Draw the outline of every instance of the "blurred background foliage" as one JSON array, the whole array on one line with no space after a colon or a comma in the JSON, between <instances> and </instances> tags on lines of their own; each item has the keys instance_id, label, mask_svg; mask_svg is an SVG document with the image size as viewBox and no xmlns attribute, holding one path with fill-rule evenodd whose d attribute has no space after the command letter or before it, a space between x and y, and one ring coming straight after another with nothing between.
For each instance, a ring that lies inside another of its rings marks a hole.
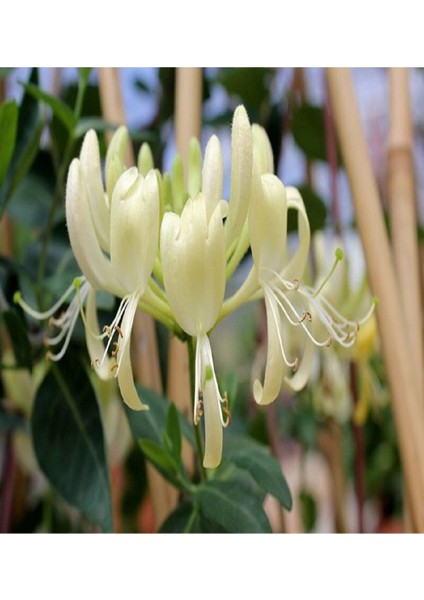
<instances>
[{"instance_id":1,"label":"blurred background foliage","mask_svg":"<svg viewBox=\"0 0 424 600\"><path fill-rule=\"evenodd\" d=\"M90 370L81 322L76 328L66 358L49 368L44 359L44 330L13 304L14 293L20 289L29 304L46 310L80 273L70 249L65 223L64 202L67 170L72 158L78 154L84 133L92 127L98 131L103 158L106 150L105 133L114 129L102 116L96 71L79 68L61 79L61 72L49 72L50 88L40 82L46 70L33 69L27 73L0 70L0 215L2 219L0 269L0 361L0 514L2 531L153 531L146 463L152 464L178 489L179 501L176 510L162 526L162 531L373 531L398 529L402 510L402 483L397 444L377 339L361 364L356 357L335 356L340 366L334 377L344 379L346 409L342 417L332 408L340 399L337 385L330 378L324 389L324 365L316 365L316 379L303 391L295 395L284 392L275 404L262 410L251 399L251 366L263 343L265 334L261 305L249 305L216 329L212 337L222 388L228 389L234 421L225 435L223 464L211 479L201 483L185 471L181 458L181 439L192 442L192 426L165 399L145 390L152 398L150 413L140 415L124 409L115 385L101 385ZM347 255L354 278L364 277L353 221L344 215L343 166L329 119L327 102L311 100L307 72L266 68L217 68L204 71L203 101L204 137L214 129L223 142L224 160L229 160L228 131L234 107L243 102L251 120L264 126L272 144L276 170L285 183L300 187L313 232L336 234L355 249ZM173 135L175 68L121 70L131 97L128 110L131 137L135 153L145 140L150 144L157 168L168 169L175 146ZM104 293L100 302L100 320L110 323L116 301ZM157 327L164 379L166 372L168 333ZM291 181L285 176L294 149L297 176ZM357 388L369 380L365 401ZM359 413L354 410L360 400L367 405ZM336 197L331 181L340 189ZM298 226L290 220L289 231Z\"/></svg>"}]
</instances>

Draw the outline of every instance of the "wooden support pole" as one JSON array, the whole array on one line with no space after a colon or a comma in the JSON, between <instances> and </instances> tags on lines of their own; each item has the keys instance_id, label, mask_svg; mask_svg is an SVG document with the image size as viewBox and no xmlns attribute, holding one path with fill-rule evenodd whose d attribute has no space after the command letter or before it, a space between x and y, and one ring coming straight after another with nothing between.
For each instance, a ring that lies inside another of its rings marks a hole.
<instances>
[{"instance_id":1,"label":"wooden support pole","mask_svg":"<svg viewBox=\"0 0 424 600\"><path fill-rule=\"evenodd\" d=\"M386 371L391 391L393 409L406 487L409 496L414 530L424 533L424 414L422 398L418 396L418 380L412 367L403 315L400 293L384 222L378 190L373 172L349 69L328 69L327 74L331 101L333 106L336 126L340 140L354 204L358 228L364 249L372 288L379 301L377 313Z\"/></svg>"},{"instance_id":2,"label":"wooden support pole","mask_svg":"<svg viewBox=\"0 0 424 600\"><path fill-rule=\"evenodd\" d=\"M395 265L399 286L411 365L417 377L418 397L424 400L424 363L422 329L422 308L420 284L419 253L417 238L417 222L413 157L413 132L409 88L409 69L394 68L389 71L390 113L388 147L388 187L392 240Z\"/></svg>"}]
</instances>

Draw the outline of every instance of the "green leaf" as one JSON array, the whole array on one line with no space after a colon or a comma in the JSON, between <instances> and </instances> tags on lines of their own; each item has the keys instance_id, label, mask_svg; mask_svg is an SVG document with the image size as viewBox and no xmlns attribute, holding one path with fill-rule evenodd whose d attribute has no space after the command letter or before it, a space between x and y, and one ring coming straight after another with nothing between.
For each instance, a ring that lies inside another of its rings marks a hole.
<instances>
[{"instance_id":1,"label":"green leaf","mask_svg":"<svg viewBox=\"0 0 424 600\"><path fill-rule=\"evenodd\" d=\"M59 364L53 363L51 369L39 388L36 395L31 421L31 427L35 452L39 465L51 483L68 503L76 507L92 522L96 524L105 532L111 532L113 528L113 518L108 469L104 445L104 437L100 413L95 394L85 369L79 359L69 351Z\"/></svg>"},{"instance_id":2,"label":"green leaf","mask_svg":"<svg viewBox=\"0 0 424 600\"><path fill-rule=\"evenodd\" d=\"M71 109L60 99L45 92L32 83L22 83L25 90L39 100L45 103L52 108L54 114L63 124L65 126L69 133L73 133L75 126L75 118Z\"/></svg>"},{"instance_id":3,"label":"green leaf","mask_svg":"<svg viewBox=\"0 0 424 600\"><path fill-rule=\"evenodd\" d=\"M140 440L140 446L147 459L151 461L162 473L165 473L170 476L174 481L174 477L178 472L178 466L173 458L166 449L162 448L161 446L150 440Z\"/></svg>"},{"instance_id":4,"label":"green leaf","mask_svg":"<svg viewBox=\"0 0 424 600\"><path fill-rule=\"evenodd\" d=\"M326 205L322 199L310 185L306 184L297 187L305 204L305 208L308 218L310 224L311 234L315 233L317 231L324 229L326 221L327 213ZM296 212L292 210L288 210L288 231L291 232L297 231L297 219Z\"/></svg>"},{"instance_id":5,"label":"green leaf","mask_svg":"<svg viewBox=\"0 0 424 600\"><path fill-rule=\"evenodd\" d=\"M27 335L27 330L16 308L12 308L7 310L2 314L9 334L16 360L17 366L29 369L31 372L33 361L31 345Z\"/></svg>"},{"instance_id":6,"label":"green leaf","mask_svg":"<svg viewBox=\"0 0 424 600\"><path fill-rule=\"evenodd\" d=\"M37 100L29 93L25 93L19 108L19 114L16 138L16 143L13 155L7 176L0 190L0 210L4 210L5 206L31 166L39 149L39 144L43 128L43 124L39 117L39 105ZM30 78L30 82L37 83L37 69L33 69ZM34 197L33 192L30 196Z\"/></svg>"},{"instance_id":7,"label":"green leaf","mask_svg":"<svg viewBox=\"0 0 424 600\"><path fill-rule=\"evenodd\" d=\"M279 464L277 460L272 456L262 451L257 452L241 451L239 454L235 453L231 459L234 464L248 472L260 488L276 497L283 506L289 511L292 506L292 499L290 491Z\"/></svg>"},{"instance_id":8,"label":"green leaf","mask_svg":"<svg viewBox=\"0 0 424 600\"><path fill-rule=\"evenodd\" d=\"M148 411L133 411L125 405L125 410L133 437L137 441L141 439L154 441L156 444L161 445L163 440L163 435L166 429L166 423L168 411L170 403L165 397L148 388L138 385L137 387L141 400L150 407ZM181 430L193 447L195 446L193 431L191 426L182 414L178 412Z\"/></svg>"},{"instance_id":9,"label":"green leaf","mask_svg":"<svg viewBox=\"0 0 424 600\"><path fill-rule=\"evenodd\" d=\"M199 515L195 513L195 509L191 501L185 501L180 504L177 507L167 518L160 528L159 533L194 533L200 531L199 524Z\"/></svg>"},{"instance_id":10,"label":"green leaf","mask_svg":"<svg viewBox=\"0 0 424 600\"><path fill-rule=\"evenodd\" d=\"M251 493L251 488L246 488L242 481L222 481L215 479L201 483L193 494L199 503L202 514L208 519L217 523L227 532L232 533L271 533L271 528L268 519L257 496Z\"/></svg>"},{"instance_id":11,"label":"green leaf","mask_svg":"<svg viewBox=\"0 0 424 600\"><path fill-rule=\"evenodd\" d=\"M327 161L325 121L324 111L323 107L307 103L303 103L294 108L291 126L291 132L296 143L305 154L308 159ZM338 162L341 166L342 162L341 153L338 150Z\"/></svg>"},{"instance_id":12,"label":"green leaf","mask_svg":"<svg viewBox=\"0 0 424 600\"><path fill-rule=\"evenodd\" d=\"M228 94L237 96L248 108L250 112L254 111L258 114L263 103L269 99L270 91L270 83L273 73L273 69L269 68L252 68L223 68L219 70L215 78L215 82L220 83L226 90Z\"/></svg>"},{"instance_id":13,"label":"green leaf","mask_svg":"<svg viewBox=\"0 0 424 600\"><path fill-rule=\"evenodd\" d=\"M174 403L170 403L169 406L166 421L166 428L164 438L164 444L168 449L179 465L181 458L181 450L182 444L180 423L178 411Z\"/></svg>"},{"instance_id":14,"label":"green leaf","mask_svg":"<svg viewBox=\"0 0 424 600\"><path fill-rule=\"evenodd\" d=\"M10 162L12 158L15 146L18 118L18 108L14 100L4 102L0 107L0 186L2 185L7 173Z\"/></svg>"}]
</instances>

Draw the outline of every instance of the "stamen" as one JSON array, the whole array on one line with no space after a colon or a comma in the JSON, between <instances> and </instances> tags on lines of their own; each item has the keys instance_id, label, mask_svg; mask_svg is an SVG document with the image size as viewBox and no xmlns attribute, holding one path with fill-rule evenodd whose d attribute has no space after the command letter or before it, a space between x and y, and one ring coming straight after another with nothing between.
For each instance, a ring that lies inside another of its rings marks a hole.
<instances>
[{"instance_id":1,"label":"stamen","mask_svg":"<svg viewBox=\"0 0 424 600\"><path fill-rule=\"evenodd\" d=\"M117 331L121 338L125 337L124 336L121 328L117 325L115 325L115 330Z\"/></svg>"},{"instance_id":2,"label":"stamen","mask_svg":"<svg viewBox=\"0 0 424 600\"><path fill-rule=\"evenodd\" d=\"M294 286L294 290L297 291L299 290L300 284L300 280L297 278L296 277L293 281Z\"/></svg>"},{"instance_id":3,"label":"stamen","mask_svg":"<svg viewBox=\"0 0 424 600\"><path fill-rule=\"evenodd\" d=\"M49 310L41 312L35 310L31 307L23 300L22 295L20 291L15 292L13 299L14 303L19 305L26 313L30 315L34 318L38 320L44 320L49 318L53 316L62 305L69 296L75 289L74 284L71 284L65 292L61 297Z\"/></svg>"},{"instance_id":4,"label":"stamen","mask_svg":"<svg viewBox=\"0 0 424 600\"><path fill-rule=\"evenodd\" d=\"M268 303L273 317L280 347L283 359L285 363L288 367L294 367L295 363L295 360L291 362L287 359L284 348L281 336L278 318L275 311L272 301L268 297ZM269 289L265 288L266 294L269 294Z\"/></svg>"},{"instance_id":5,"label":"stamen","mask_svg":"<svg viewBox=\"0 0 424 600\"><path fill-rule=\"evenodd\" d=\"M335 258L331 268L329 272L324 278L320 285L317 289L313 294L313 298L314 297L318 296L334 272L338 264L342 259L343 261L344 254L342 249L341 248L337 248L335 252Z\"/></svg>"},{"instance_id":6,"label":"stamen","mask_svg":"<svg viewBox=\"0 0 424 600\"><path fill-rule=\"evenodd\" d=\"M113 345L113 349L111 353L112 357L116 357L119 351L119 344L118 342L114 342Z\"/></svg>"}]
</instances>

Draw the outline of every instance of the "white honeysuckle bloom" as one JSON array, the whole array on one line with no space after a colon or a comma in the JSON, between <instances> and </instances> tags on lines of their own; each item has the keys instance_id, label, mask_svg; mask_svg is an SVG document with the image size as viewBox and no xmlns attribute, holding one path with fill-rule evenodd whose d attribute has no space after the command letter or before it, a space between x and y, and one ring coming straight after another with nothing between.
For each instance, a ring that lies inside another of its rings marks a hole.
<instances>
[{"instance_id":1,"label":"white honeysuckle bloom","mask_svg":"<svg viewBox=\"0 0 424 600\"><path fill-rule=\"evenodd\" d=\"M123 162L128 136L125 128L119 128L112 140L107 157L106 174L108 193L104 190L101 174L99 148L96 134L92 130L85 135L79 159L74 159L69 168L66 193L66 219L72 249L83 276L75 279L62 298L48 311L42 313L32 310L17 293L16 299L27 312L37 319L51 318L49 323L60 330L58 334L46 339L46 345L52 347L65 340L60 350L55 353L49 351L48 356L51 360L60 360L68 347L79 312L84 318L87 346L90 357L98 375L105 379L115 375L124 401L132 408L138 410L146 408L140 401L134 384L130 359L130 338L135 312L139 304L159 302L147 288L158 251L159 227L159 192L156 171L150 171L144 178L135 167L126 170ZM94 296L98 290L106 291L122 299L116 315L111 324L100 333ZM56 319L53 315L72 293L75 294L66 311ZM112 344L112 359L107 353ZM103 338L109 338L105 350Z\"/></svg>"},{"instance_id":2,"label":"white honeysuckle bloom","mask_svg":"<svg viewBox=\"0 0 424 600\"><path fill-rule=\"evenodd\" d=\"M221 204L218 202L209 219L206 199L203 193L199 193L197 197L187 201L180 216L170 211L164 215L161 229L160 248L165 289L170 306L177 321L184 331L196 340L195 369L194 422L204 413L205 419L205 450L203 464L206 468L214 468L221 462L223 429L228 423L228 409L226 397L221 397L216 380L211 349L207 334L216 322L224 299L226 259L225 237Z\"/></svg>"}]
</instances>

